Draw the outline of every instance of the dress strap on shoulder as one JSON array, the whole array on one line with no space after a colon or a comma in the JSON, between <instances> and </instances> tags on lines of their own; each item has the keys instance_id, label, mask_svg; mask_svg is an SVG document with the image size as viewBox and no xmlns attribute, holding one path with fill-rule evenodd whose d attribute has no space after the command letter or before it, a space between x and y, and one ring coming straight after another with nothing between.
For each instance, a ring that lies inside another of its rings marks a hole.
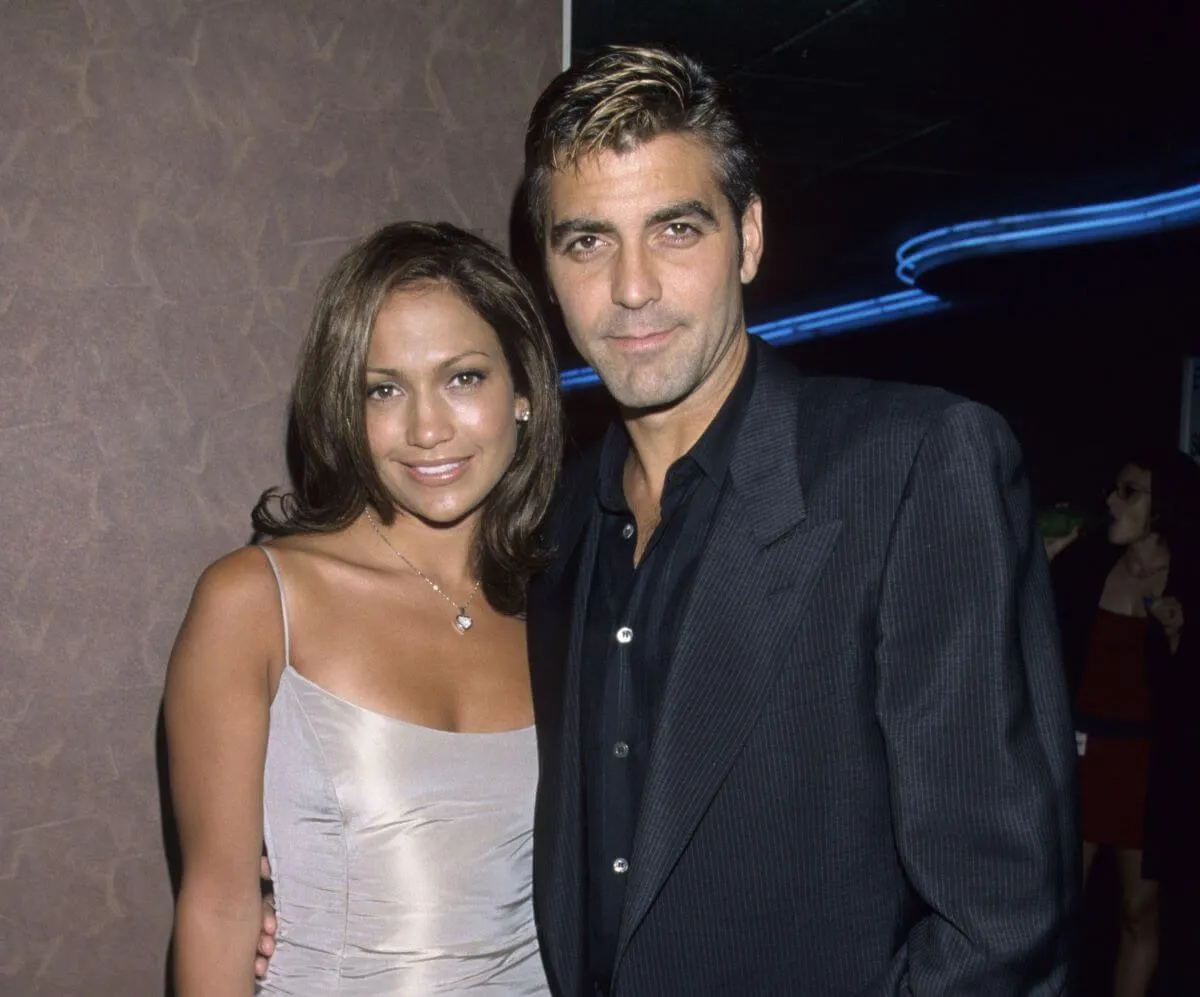
<instances>
[{"instance_id":1,"label":"dress strap on shoulder","mask_svg":"<svg viewBox=\"0 0 1200 997\"><path fill-rule=\"evenodd\" d=\"M280 571L274 556L266 546L259 544L258 547L265 556L275 577L279 595L283 629L284 647L284 669L290 668L290 635L289 618L285 588Z\"/></svg>"}]
</instances>

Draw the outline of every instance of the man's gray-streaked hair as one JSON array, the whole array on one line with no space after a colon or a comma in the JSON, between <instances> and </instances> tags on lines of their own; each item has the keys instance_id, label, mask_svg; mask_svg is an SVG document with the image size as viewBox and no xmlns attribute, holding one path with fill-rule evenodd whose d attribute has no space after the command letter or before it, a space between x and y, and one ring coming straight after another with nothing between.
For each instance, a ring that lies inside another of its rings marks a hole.
<instances>
[{"instance_id":1,"label":"man's gray-streaked hair","mask_svg":"<svg viewBox=\"0 0 1200 997\"><path fill-rule=\"evenodd\" d=\"M664 133L687 134L705 143L712 151L719 186L731 205L739 231L742 216L757 192L757 161L732 110L725 88L704 65L688 56L661 47L619 46L559 75L544 91L531 113L525 144L525 193L529 218L540 245L545 239L551 173L576 165L583 158L602 151L627 152Z\"/></svg>"}]
</instances>

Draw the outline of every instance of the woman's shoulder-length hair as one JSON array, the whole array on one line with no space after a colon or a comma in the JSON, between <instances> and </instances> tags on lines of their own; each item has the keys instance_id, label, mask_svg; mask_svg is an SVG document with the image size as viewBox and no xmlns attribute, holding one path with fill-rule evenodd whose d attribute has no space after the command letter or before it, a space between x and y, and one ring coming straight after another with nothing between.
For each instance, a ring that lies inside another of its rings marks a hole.
<instances>
[{"instance_id":1,"label":"woman's shoulder-length hair","mask_svg":"<svg viewBox=\"0 0 1200 997\"><path fill-rule=\"evenodd\" d=\"M268 489L251 514L255 532L268 536L337 531L351 524L369 504L387 524L395 520L394 501L376 471L365 432L366 360L375 319L389 295L406 288L435 284L452 289L496 331L517 393L529 399L530 418L520 426L514 460L484 503L476 540L476 566L488 602L505 613L523 610L525 582L546 560L536 535L557 481L562 453L562 416L553 344L528 282L500 250L477 236L447 223L400 222L383 227L344 254L320 286L292 390L287 444L293 490Z\"/></svg>"}]
</instances>

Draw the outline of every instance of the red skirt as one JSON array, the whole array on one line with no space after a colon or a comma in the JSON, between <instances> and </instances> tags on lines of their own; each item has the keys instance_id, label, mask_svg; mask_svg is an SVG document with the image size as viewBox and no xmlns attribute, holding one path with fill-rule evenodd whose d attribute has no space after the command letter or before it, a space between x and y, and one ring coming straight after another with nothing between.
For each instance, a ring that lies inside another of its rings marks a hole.
<instances>
[{"instance_id":1,"label":"red skirt","mask_svg":"<svg viewBox=\"0 0 1200 997\"><path fill-rule=\"evenodd\" d=\"M1150 740L1142 738L1110 738L1088 735L1084 754L1079 760L1083 839L1091 843L1139 850L1143 848L1150 752Z\"/></svg>"},{"instance_id":2,"label":"red skirt","mask_svg":"<svg viewBox=\"0 0 1200 997\"><path fill-rule=\"evenodd\" d=\"M1139 850L1143 848L1150 755L1149 736L1127 736L1132 732L1148 731L1151 708L1146 652L1147 620L1099 610L1095 619L1076 703L1081 725L1088 726L1084 718L1094 718L1100 728L1125 727L1120 737L1089 733L1079 763L1083 837L1086 842Z\"/></svg>"}]
</instances>

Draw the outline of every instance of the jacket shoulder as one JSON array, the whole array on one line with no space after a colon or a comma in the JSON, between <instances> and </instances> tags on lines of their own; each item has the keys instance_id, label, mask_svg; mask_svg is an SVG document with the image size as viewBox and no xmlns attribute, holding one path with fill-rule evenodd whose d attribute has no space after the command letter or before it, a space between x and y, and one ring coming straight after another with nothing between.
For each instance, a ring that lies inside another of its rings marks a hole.
<instances>
[{"instance_id":1,"label":"jacket shoulder","mask_svg":"<svg viewBox=\"0 0 1200 997\"><path fill-rule=\"evenodd\" d=\"M859 378L800 375L797 384L799 401L797 415L800 425L800 435L810 446L814 443L829 456L835 453L846 455L870 452L875 461L910 463L929 434L949 420L964 419L993 427L1001 437L1008 438L1009 430L1003 418L987 407L941 388Z\"/></svg>"},{"instance_id":2,"label":"jacket shoulder","mask_svg":"<svg viewBox=\"0 0 1200 997\"><path fill-rule=\"evenodd\" d=\"M867 423L885 423L915 431L924 431L937 422L950 410L962 405L983 408L979 404L940 388L861 378L801 375L804 416L811 416L811 411L818 408L835 420Z\"/></svg>"}]
</instances>

